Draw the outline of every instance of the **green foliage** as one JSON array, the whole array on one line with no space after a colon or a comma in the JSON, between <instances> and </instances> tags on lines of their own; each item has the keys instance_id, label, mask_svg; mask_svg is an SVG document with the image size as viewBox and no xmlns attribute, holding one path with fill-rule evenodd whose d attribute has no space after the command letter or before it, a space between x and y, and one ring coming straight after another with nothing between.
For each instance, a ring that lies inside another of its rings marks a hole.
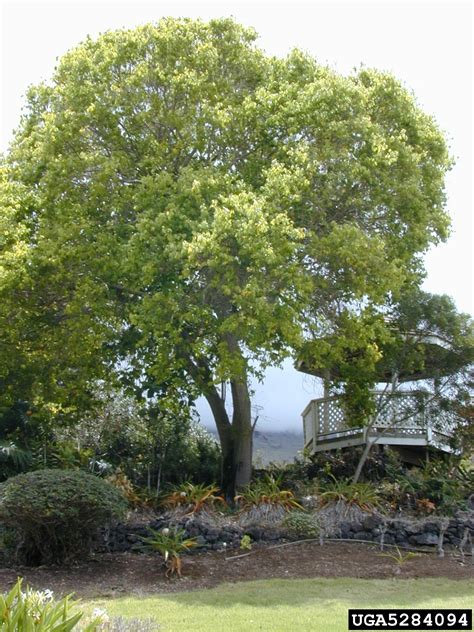
<instances>
[{"instance_id":1,"label":"green foliage","mask_svg":"<svg viewBox=\"0 0 474 632\"><path fill-rule=\"evenodd\" d=\"M395 547L395 551L393 552L380 553L380 557L386 557L394 561L394 562L399 569L409 560L419 556L420 554L411 551L405 552L401 551L398 547Z\"/></svg>"},{"instance_id":2,"label":"green foliage","mask_svg":"<svg viewBox=\"0 0 474 632\"><path fill-rule=\"evenodd\" d=\"M26 470L31 466L32 456L29 451L19 447L12 442L2 441L0 444L0 480L3 480L10 475Z\"/></svg>"},{"instance_id":3,"label":"green foliage","mask_svg":"<svg viewBox=\"0 0 474 632\"><path fill-rule=\"evenodd\" d=\"M238 495L234 499L236 503L242 510L247 511L260 505L272 505L280 507L288 511L295 508L303 509L295 499L293 492L281 489L280 484L280 480L275 478L270 475L265 475L262 479L258 479L249 485Z\"/></svg>"},{"instance_id":4,"label":"green foliage","mask_svg":"<svg viewBox=\"0 0 474 632\"><path fill-rule=\"evenodd\" d=\"M339 480L348 479L352 477L362 454L363 447L356 446L349 449L323 452L312 455L307 466L308 478L322 484L331 483L335 478ZM387 447L382 450L375 450L370 453L364 468L364 479L368 482L377 483L387 478L393 470L402 467L398 453Z\"/></svg>"},{"instance_id":5,"label":"green foliage","mask_svg":"<svg viewBox=\"0 0 474 632\"><path fill-rule=\"evenodd\" d=\"M252 548L252 539L249 535L245 534L241 539L240 544L240 549L243 550L251 550Z\"/></svg>"},{"instance_id":6,"label":"green foliage","mask_svg":"<svg viewBox=\"0 0 474 632\"><path fill-rule=\"evenodd\" d=\"M185 538L185 530L179 529L164 528L160 531L148 528L151 535L145 537L140 535L140 540L142 541L145 548L149 548L160 553L166 562L170 558L179 558L183 553L188 551L193 548L199 546L195 538Z\"/></svg>"},{"instance_id":7,"label":"green foliage","mask_svg":"<svg viewBox=\"0 0 474 632\"><path fill-rule=\"evenodd\" d=\"M318 538L320 530L314 516L304 511L290 511L284 518L282 525L288 531L290 535L300 538Z\"/></svg>"},{"instance_id":8,"label":"green foliage","mask_svg":"<svg viewBox=\"0 0 474 632\"><path fill-rule=\"evenodd\" d=\"M341 500L347 503L356 505L365 510L370 511L380 504L380 496L376 486L372 483L353 483L348 479L338 479L331 477L332 481L321 486L320 498L323 504L331 502L336 502Z\"/></svg>"},{"instance_id":9,"label":"green foliage","mask_svg":"<svg viewBox=\"0 0 474 632\"><path fill-rule=\"evenodd\" d=\"M422 501L430 501L437 513L449 515L467 507L468 498L474 488L474 470L470 464L464 464L457 459L432 460L420 467L404 471L394 469L391 473L391 479L394 486L385 491L385 495L389 498L394 505L404 508L418 509L422 511L427 508L427 503Z\"/></svg>"},{"instance_id":10,"label":"green foliage","mask_svg":"<svg viewBox=\"0 0 474 632\"><path fill-rule=\"evenodd\" d=\"M0 485L0 523L12 530L15 541L15 555L18 560L31 565L62 563L75 559L89 552L91 541L100 527L104 526L114 517L122 517L126 509L126 503L120 492L99 478L80 471L41 470L15 476Z\"/></svg>"},{"instance_id":11,"label":"green foliage","mask_svg":"<svg viewBox=\"0 0 474 632\"><path fill-rule=\"evenodd\" d=\"M208 21L169 18L152 25L107 33L78 45L60 60L51 81L29 89L25 112L2 171L0 225L8 229L0 245L0 323L7 332L7 353L2 345L0 394L9 401L22 384L35 405L76 411L89 406L95 380L126 383L145 394L150 384L161 393L163 408L169 416L201 394L217 403L216 385L227 380L233 382L234 409L244 411L234 427L220 405L213 407L222 436L233 434L234 453L224 456L233 472L240 454L246 453L245 479L250 475L249 377L299 351L308 330L317 338L341 329L335 348L343 355L352 350L362 351L359 375L368 375L378 354L373 335L388 298L422 277L421 252L447 235L448 219L444 209L444 176L450 165L445 140L433 120L419 109L412 95L390 74L364 69L344 78L297 49L283 59L268 56L255 45L256 33L228 19ZM370 405L361 382L351 395L355 421Z\"/></svg>"},{"instance_id":12,"label":"green foliage","mask_svg":"<svg viewBox=\"0 0 474 632\"><path fill-rule=\"evenodd\" d=\"M0 632L69 632L73 629L77 629L77 625L83 616L82 612L78 612L70 600L70 596L65 597L59 601L54 601L51 591L39 592L27 587L25 592L22 591L22 580L18 579L15 585L8 594L0 595ZM95 620L85 627L81 627L81 632L93 632L97 630L101 621Z\"/></svg>"},{"instance_id":13,"label":"green foliage","mask_svg":"<svg viewBox=\"0 0 474 632\"><path fill-rule=\"evenodd\" d=\"M163 505L168 508L183 507L191 513L196 513L205 508L212 508L217 502L225 506L225 501L223 497L216 494L220 487L213 485L195 484L187 482L180 485L175 486L170 493L165 496L163 500Z\"/></svg>"}]
</instances>

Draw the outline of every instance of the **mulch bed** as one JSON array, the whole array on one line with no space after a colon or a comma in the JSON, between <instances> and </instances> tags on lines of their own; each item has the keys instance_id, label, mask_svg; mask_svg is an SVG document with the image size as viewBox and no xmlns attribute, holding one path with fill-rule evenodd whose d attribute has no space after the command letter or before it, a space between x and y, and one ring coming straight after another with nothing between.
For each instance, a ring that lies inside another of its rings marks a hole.
<instances>
[{"instance_id":1,"label":"mulch bed","mask_svg":"<svg viewBox=\"0 0 474 632\"><path fill-rule=\"evenodd\" d=\"M209 588L222 583L274 578L333 578L337 577L374 578L413 578L444 577L456 580L474 579L474 565L468 556L464 563L459 554L438 558L434 551L406 561L402 566L400 574L396 575L396 565L392 559L382 556L377 546L336 542L328 542L321 546L315 543L299 543L285 547L255 546L250 555L233 560L225 559L242 554L242 551L214 552L203 552L183 557L183 579L166 580L159 555L127 553L119 554L101 554L70 567L0 568L0 593L14 584L18 576L24 577L27 584L38 589L52 589L58 596L74 592L77 597L90 598L118 597L126 595L147 595Z\"/></svg>"}]
</instances>

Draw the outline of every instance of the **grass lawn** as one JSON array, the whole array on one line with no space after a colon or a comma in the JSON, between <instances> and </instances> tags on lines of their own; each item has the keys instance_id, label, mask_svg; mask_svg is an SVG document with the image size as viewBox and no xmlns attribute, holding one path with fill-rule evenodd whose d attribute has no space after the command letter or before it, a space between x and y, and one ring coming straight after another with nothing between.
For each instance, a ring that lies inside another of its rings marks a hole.
<instances>
[{"instance_id":1,"label":"grass lawn","mask_svg":"<svg viewBox=\"0 0 474 632\"><path fill-rule=\"evenodd\" d=\"M164 632L246 632L252 630L283 632L347 631L347 608L471 608L474 600L474 581L451 581L446 579L366 580L345 578L341 579L273 580L226 584L210 590L170 594L154 597L139 598L135 597L87 602L87 606L106 608L109 614L143 618L154 617Z\"/></svg>"}]
</instances>

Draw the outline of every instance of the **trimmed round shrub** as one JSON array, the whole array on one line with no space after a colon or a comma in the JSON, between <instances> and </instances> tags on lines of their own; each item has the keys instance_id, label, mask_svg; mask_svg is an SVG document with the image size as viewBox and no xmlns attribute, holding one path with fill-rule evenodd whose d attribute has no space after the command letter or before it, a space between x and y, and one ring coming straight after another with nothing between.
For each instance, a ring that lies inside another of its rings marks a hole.
<instances>
[{"instance_id":1,"label":"trimmed round shrub","mask_svg":"<svg viewBox=\"0 0 474 632\"><path fill-rule=\"evenodd\" d=\"M302 511L290 511L285 517L282 524L290 536L298 539L305 538L318 538L320 530L315 518L314 514L310 514Z\"/></svg>"},{"instance_id":2,"label":"trimmed round shrub","mask_svg":"<svg viewBox=\"0 0 474 632\"><path fill-rule=\"evenodd\" d=\"M120 491L100 478L81 471L68 471L51 469L32 472L12 477L0 485L0 523L12 533L10 548L14 561L30 565L36 565L69 562L89 553L94 538L100 528L106 526L114 517L118 518L124 515L127 508L127 503Z\"/></svg>"}]
</instances>

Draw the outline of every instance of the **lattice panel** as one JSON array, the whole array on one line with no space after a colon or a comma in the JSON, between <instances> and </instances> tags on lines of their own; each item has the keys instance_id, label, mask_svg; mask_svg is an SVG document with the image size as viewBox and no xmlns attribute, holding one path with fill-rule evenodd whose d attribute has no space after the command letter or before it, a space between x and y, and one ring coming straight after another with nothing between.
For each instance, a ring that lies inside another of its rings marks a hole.
<instances>
[{"instance_id":1,"label":"lattice panel","mask_svg":"<svg viewBox=\"0 0 474 632\"><path fill-rule=\"evenodd\" d=\"M441 434L449 436L453 436L455 433L457 425L455 417L448 411L441 411L433 407L430 411L430 419L433 430Z\"/></svg>"},{"instance_id":2,"label":"lattice panel","mask_svg":"<svg viewBox=\"0 0 474 632\"><path fill-rule=\"evenodd\" d=\"M318 402L319 426L319 433L324 434L342 431L346 429L346 425L343 411L338 405L337 400L328 400L326 401Z\"/></svg>"},{"instance_id":3,"label":"lattice panel","mask_svg":"<svg viewBox=\"0 0 474 632\"><path fill-rule=\"evenodd\" d=\"M394 425L398 428L405 428L422 429L426 427L425 415L423 411L419 410L420 406L419 400L416 396L408 394L398 395L384 397L390 397L390 400L383 399L379 399L379 407L383 409L378 413L377 422L377 426L385 427Z\"/></svg>"}]
</instances>

